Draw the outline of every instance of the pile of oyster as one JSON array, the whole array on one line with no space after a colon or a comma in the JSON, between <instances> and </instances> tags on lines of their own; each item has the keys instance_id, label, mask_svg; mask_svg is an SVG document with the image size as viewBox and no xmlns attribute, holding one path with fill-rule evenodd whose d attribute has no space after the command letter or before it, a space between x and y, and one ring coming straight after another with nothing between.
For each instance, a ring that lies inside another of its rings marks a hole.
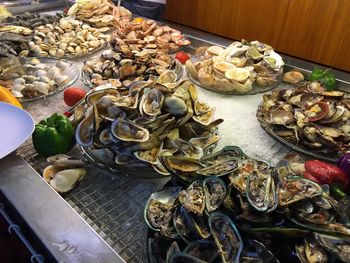
<instances>
[{"instance_id":1,"label":"pile of oyster","mask_svg":"<svg viewBox=\"0 0 350 263\"><path fill-rule=\"evenodd\" d=\"M190 44L189 40L185 38L181 32L168 26L160 25L155 22L157 21L145 19L137 18L136 19L128 22L122 21L118 21L116 29L113 33L111 39L111 44L117 51L121 51L124 53L129 53L133 51L140 51L143 49L155 49L173 52L177 50L181 47Z\"/></svg>"},{"instance_id":2,"label":"pile of oyster","mask_svg":"<svg viewBox=\"0 0 350 263\"><path fill-rule=\"evenodd\" d=\"M24 14L19 14L15 16L10 16L5 19L1 21L1 23L9 25L13 25L25 27L32 29L39 26L44 25L51 23L57 22L59 20L63 17L63 13L58 13L54 15L44 15L37 13L22 13Z\"/></svg>"},{"instance_id":3,"label":"pile of oyster","mask_svg":"<svg viewBox=\"0 0 350 263\"><path fill-rule=\"evenodd\" d=\"M5 58L0 61L0 85L8 88L15 97L21 99L32 98L43 95L47 95L58 88L61 88L71 80L64 72L72 65L62 59L53 64L49 65L36 58Z\"/></svg>"},{"instance_id":4,"label":"pile of oyster","mask_svg":"<svg viewBox=\"0 0 350 263\"><path fill-rule=\"evenodd\" d=\"M350 96L340 91L326 91L325 87L319 82L310 82L294 88L275 90L271 93L263 96L263 102L261 103L257 112L257 118L262 126L287 141L303 149L316 153L321 156L325 155L335 159L348 151L350 144Z\"/></svg>"},{"instance_id":5,"label":"pile of oyster","mask_svg":"<svg viewBox=\"0 0 350 263\"><path fill-rule=\"evenodd\" d=\"M150 50L145 50L138 52L134 52L132 57L127 57L126 55L110 50L104 51L100 57L94 58L85 62L82 69L83 79L88 86L97 86L109 83L116 87L131 85L133 82L147 79L157 77L169 69L175 72L175 80L178 80L182 75L182 68L178 61L173 59L167 54L163 52Z\"/></svg>"},{"instance_id":6,"label":"pile of oyster","mask_svg":"<svg viewBox=\"0 0 350 263\"><path fill-rule=\"evenodd\" d=\"M25 57L29 54L28 47L28 43L32 38L31 33L32 35L32 30L29 28L19 26L9 25L4 26L0 26L0 58L8 57L21 56Z\"/></svg>"},{"instance_id":7,"label":"pile of oyster","mask_svg":"<svg viewBox=\"0 0 350 263\"><path fill-rule=\"evenodd\" d=\"M129 21L132 15L130 11L120 6L115 6L111 1L105 0L79 0L69 9L67 14L70 16L74 16L77 20L80 20L87 23L99 28L102 27L106 27L115 26L116 21L123 20Z\"/></svg>"},{"instance_id":8,"label":"pile of oyster","mask_svg":"<svg viewBox=\"0 0 350 263\"><path fill-rule=\"evenodd\" d=\"M278 78L283 72L283 67L284 63L281 56L274 51L271 46L265 44L257 41L248 42L243 40L240 42L233 42L230 46L225 49L219 46L210 46L201 56L192 58L186 62L186 66L189 76L202 86L219 92L237 94L243 94L255 92L265 92L267 87L271 87L278 82Z\"/></svg>"},{"instance_id":9,"label":"pile of oyster","mask_svg":"<svg viewBox=\"0 0 350 263\"><path fill-rule=\"evenodd\" d=\"M152 167L160 174L169 175L169 171L161 161L163 157L170 156L174 158L174 164L170 169L186 169L187 161L196 162L206 152L210 152L221 137L217 133L217 126L223 121L219 119L213 120L215 110L206 103L198 100L196 87L187 80L175 83L176 75L173 71L168 70L161 74L156 82L152 80L135 82L130 87L113 87L109 84L94 89L86 95L86 109L77 109L75 113L75 122L79 122L76 131L76 142L98 162L118 170L122 167ZM184 160L183 165L180 160Z\"/></svg>"},{"instance_id":10,"label":"pile of oyster","mask_svg":"<svg viewBox=\"0 0 350 263\"><path fill-rule=\"evenodd\" d=\"M276 168L270 167L269 163L248 157L236 146L226 146L222 150L200 158L197 164L205 168L194 169L185 176L186 181L173 179L164 189L151 195L146 203L144 216L147 224L151 230L148 237L148 256L152 262L305 262L337 262L337 258L346 262L350 262L350 229L347 224L349 219L342 210L350 211L330 195L328 186L321 186L302 177L298 169L289 169L295 166L292 159L281 161ZM196 167L183 161L181 167Z\"/></svg>"},{"instance_id":11,"label":"pile of oyster","mask_svg":"<svg viewBox=\"0 0 350 263\"><path fill-rule=\"evenodd\" d=\"M108 41L108 36L101 31L105 30L94 28L77 20L70 18L63 18L52 24L48 24L41 26L35 28L33 40L29 42L29 49L34 52L36 56L45 57L49 56L54 57L79 57L90 53L101 47L105 46Z\"/></svg>"}]
</instances>

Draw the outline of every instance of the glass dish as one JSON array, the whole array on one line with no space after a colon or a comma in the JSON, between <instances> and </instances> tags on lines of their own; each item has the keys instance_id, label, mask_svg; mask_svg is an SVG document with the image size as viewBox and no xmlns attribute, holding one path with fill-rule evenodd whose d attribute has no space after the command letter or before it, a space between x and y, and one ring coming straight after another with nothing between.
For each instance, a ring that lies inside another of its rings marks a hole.
<instances>
[{"instance_id":1,"label":"glass dish","mask_svg":"<svg viewBox=\"0 0 350 263\"><path fill-rule=\"evenodd\" d=\"M23 98L19 100L20 102L24 103L33 101L45 98L56 94L62 91L66 88L70 86L78 79L79 75L79 70L75 64L67 60L63 59L60 60L63 61L69 65L62 73L63 74L68 76L69 80L66 84L59 86L54 90L47 95L42 95L32 98ZM54 66L57 63L58 59L50 58L40 58L40 61L44 63L45 64Z\"/></svg>"},{"instance_id":2,"label":"glass dish","mask_svg":"<svg viewBox=\"0 0 350 263\"><path fill-rule=\"evenodd\" d=\"M186 68L186 73L188 77L193 83L202 88L213 91L219 93L231 95L241 95L239 96L248 95L252 95L266 92L271 90L275 88L281 83L283 78L283 74L282 74L277 78L277 82L272 85L266 86L265 87L259 86L253 83L253 87L250 91L245 93L241 93L236 91L223 91L219 90L213 86L205 86L202 84L189 73L187 69Z\"/></svg>"},{"instance_id":3,"label":"glass dish","mask_svg":"<svg viewBox=\"0 0 350 263\"><path fill-rule=\"evenodd\" d=\"M100 168L114 174L127 176L135 178L151 179L158 178L163 178L168 176L157 173L151 166L144 162L134 162L128 165L120 165L116 164L112 166L105 163L101 160L96 157L91 151L90 147L84 147L78 144L77 146L82 155L91 163L99 168Z\"/></svg>"}]
</instances>

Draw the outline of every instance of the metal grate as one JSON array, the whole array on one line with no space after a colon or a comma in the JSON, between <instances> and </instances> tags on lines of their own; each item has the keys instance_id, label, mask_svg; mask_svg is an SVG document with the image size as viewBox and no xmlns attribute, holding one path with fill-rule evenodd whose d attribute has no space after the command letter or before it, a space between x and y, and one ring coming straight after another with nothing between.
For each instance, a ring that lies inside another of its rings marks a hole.
<instances>
[{"instance_id":1,"label":"metal grate","mask_svg":"<svg viewBox=\"0 0 350 263\"><path fill-rule=\"evenodd\" d=\"M143 211L145 203L150 194L163 186L168 179L159 179L145 180L129 178L125 176L117 176L87 163L88 174L84 179L76 188L62 196L68 203L126 262L144 262L145 254L144 250L146 226L143 219ZM38 155L32 145L31 140L28 140L22 147L17 150L17 154L21 157L40 174L48 164L46 160ZM68 155L77 158L84 158L75 147Z\"/></svg>"}]
</instances>

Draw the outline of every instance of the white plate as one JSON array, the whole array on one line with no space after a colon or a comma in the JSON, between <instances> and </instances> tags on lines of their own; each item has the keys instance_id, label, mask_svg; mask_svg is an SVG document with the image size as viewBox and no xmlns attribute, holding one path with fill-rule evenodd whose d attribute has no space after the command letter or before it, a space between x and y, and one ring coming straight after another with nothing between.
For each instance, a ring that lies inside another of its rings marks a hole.
<instances>
[{"instance_id":1,"label":"white plate","mask_svg":"<svg viewBox=\"0 0 350 263\"><path fill-rule=\"evenodd\" d=\"M33 119L29 113L15 106L2 102L0 102L0 159L4 157L9 154L15 150L32 134L34 130L35 124Z\"/></svg>"}]
</instances>

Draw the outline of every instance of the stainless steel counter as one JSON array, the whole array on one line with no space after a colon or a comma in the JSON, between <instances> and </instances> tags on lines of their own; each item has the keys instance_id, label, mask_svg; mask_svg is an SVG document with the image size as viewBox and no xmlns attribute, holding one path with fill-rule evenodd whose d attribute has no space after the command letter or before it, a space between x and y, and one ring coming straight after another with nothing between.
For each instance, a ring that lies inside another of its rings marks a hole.
<instances>
[{"instance_id":1,"label":"stainless steel counter","mask_svg":"<svg viewBox=\"0 0 350 263\"><path fill-rule=\"evenodd\" d=\"M40 175L47 164L45 160L37 155L30 140L14 153L0 161L0 189L13 204L53 255L61 262L120 262L124 260L128 262L145 262L144 247L144 242L146 226L143 221L143 207L146 200L151 193L160 188L167 182L168 178L151 180L132 179L126 176L113 174L87 164L88 173L85 179L73 191L60 196L43 181ZM260 159L266 159L274 163L282 157L289 150L270 138L260 127L255 117L255 112L258 104L261 100L262 94L247 96L227 96L198 88L199 98L205 100L216 107L216 116L225 119L224 123L220 127L220 132L222 139L218 147L229 144L240 146L247 154ZM24 106L33 116L36 122L56 112L64 112L69 108L63 104L63 92L48 98ZM232 41L185 27L174 25L191 37L194 46L213 43L226 46ZM313 68L314 64L289 57L284 57L285 61L289 64L309 70ZM349 74L336 72L337 76L346 81L350 81ZM75 148L70 154L78 158L83 158ZM89 58L85 58L74 61L81 67L84 60ZM84 87L79 79L74 85ZM63 249L67 244L74 248L70 249Z\"/></svg>"}]
</instances>

